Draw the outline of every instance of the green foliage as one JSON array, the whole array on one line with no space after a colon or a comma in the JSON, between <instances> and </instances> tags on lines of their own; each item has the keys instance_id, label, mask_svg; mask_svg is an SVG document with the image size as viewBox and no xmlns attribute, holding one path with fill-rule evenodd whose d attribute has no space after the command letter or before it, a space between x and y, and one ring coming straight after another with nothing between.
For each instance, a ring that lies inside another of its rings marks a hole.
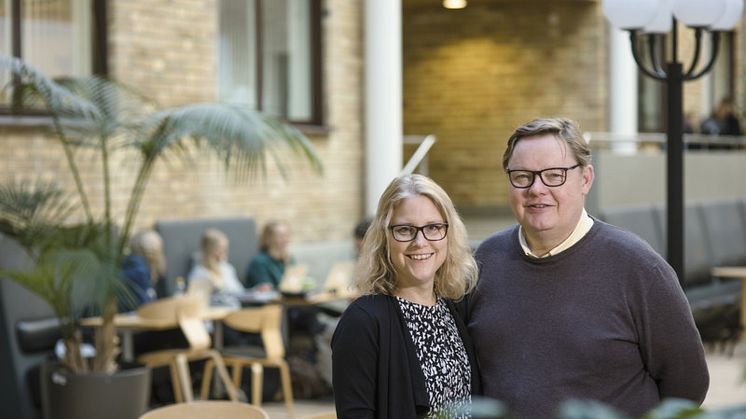
<instances>
[{"instance_id":1,"label":"green foliage","mask_svg":"<svg viewBox=\"0 0 746 419\"><path fill-rule=\"evenodd\" d=\"M0 233L15 238L35 264L29 272L0 272L2 276L15 280L47 301L60 319L68 350L75 345L75 325L82 310L104 313L104 328L111 328L113 310L124 289L119 280L119 268L150 177L155 166L161 160L177 158L190 162L189 150L195 150L202 156L206 152L216 156L243 181L259 174L266 176L266 160L270 156L285 178L286 150L303 159L319 174L322 166L308 139L296 129L274 118L249 109L218 103L200 103L159 110L155 103L134 89L99 76L52 80L32 66L15 58L0 54L0 68L9 69L14 78L0 91L17 104L47 111L51 121L54 137L64 152L68 169L74 181L77 195L64 190L50 182L14 182L0 186ZM127 150L138 158L132 161L135 174L131 192L121 220L113 217L110 162L112 154ZM98 153L101 166L100 186L85 185L80 175L78 161L82 148ZM90 191L102 191L103 214L93 214L88 195ZM115 351L110 343L103 356L112 359L93 363L110 369ZM76 361L71 369L85 368ZM71 221L79 219L82 211L84 222Z\"/></svg>"}]
</instances>

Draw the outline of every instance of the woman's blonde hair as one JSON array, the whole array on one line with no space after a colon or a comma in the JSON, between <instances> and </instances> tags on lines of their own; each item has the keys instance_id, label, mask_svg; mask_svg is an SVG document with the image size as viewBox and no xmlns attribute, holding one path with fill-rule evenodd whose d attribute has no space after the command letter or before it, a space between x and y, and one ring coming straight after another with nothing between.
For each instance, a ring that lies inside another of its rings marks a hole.
<instances>
[{"instance_id":1,"label":"woman's blonde hair","mask_svg":"<svg viewBox=\"0 0 746 419\"><path fill-rule=\"evenodd\" d=\"M381 294L392 295L397 286L395 269L391 260L388 239L390 232L389 226L395 207L405 199L417 196L425 196L431 200L448 224L446 259L435 275L434 288L435 294L448 299L459 300L474 287L477 277L477 266L472 254L468 241L465 227L451 200L444 190L428 177L416 174L399 176L391 182L380 198L376 214L364 237L355 284L356 288L363 294Z\"/></svg>"},{"instance_id":2,"label":"woman's blonde hair","mask_svg":"<svg viewBox=\"0 0 746 419\"><path fill-rule=\"evenodd\" d=\"M203 231L201 239L201 249L203 266L211 273L211 280L214 286L220 290L224 284L220 267L220 260L215 260L212 256L220 246L228 245L228 238L222 231L213 228L209 228Z\"/></svg>"},{"instance_id":3,"label":"woman's blonde hair","mask_svg":"<svg viewBox=\"0 0 746 419\"><path fill-rule=\"evenodd\" d=\"M151 280L154 285L159 278L165 274L165 257L163 253L163 244L161 236L155 231L151 230L147 230L136 233L132 236L129 243L130 247L130 254L137 255L143 257L150 271Z\"/></svg>"}]
</instances>

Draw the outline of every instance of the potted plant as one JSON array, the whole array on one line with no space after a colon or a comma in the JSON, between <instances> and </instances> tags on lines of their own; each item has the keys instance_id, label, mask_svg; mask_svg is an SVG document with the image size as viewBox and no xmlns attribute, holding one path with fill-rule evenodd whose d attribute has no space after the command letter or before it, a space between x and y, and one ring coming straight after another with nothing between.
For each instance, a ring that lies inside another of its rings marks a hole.
<instances>
[{"instance_id":1,"label":"potted plant","mask_svg":"<svg viewBox=\"0 0 746 419\"><path fill-rule=\"evenodd\" d=\"M142 199L154 168L165 156L189 158L191 150L208 150L216 154L227 167L234 167L242 180L265 170L267 153L272 156L284 177L279 147L285 147L304 157L316 171L321 171L321 164L307 138L296 129L276 119L257 112L226 104L204 103L158 110L153 103L131 89L108 79L97 77L52 80L31 66L15 58L0 55L0 68L9 69L14 80L2 91L25 104L44 108L49 115L54 138L64 152L68 169L74 181L75 191L67 191L50 182L29 181L0 185L0 232L17 240L33 262L33 268L27 271L0 271L0 276L16 281L48 302L58 319L66 351L62 365L72 374L91 372L111 374L117 371L116 357L118 350L113 320L117 312L117 301L126 291L120 280L120 268ZM110 167L112 155L123 152L136 158L136 172L128 202L120 220L114 217ZM82 150L97 154L100 165L103 214L96 214L91 207L89 193L93 189L83 183L78 160ZM103 324L95 334L95 356L89 360L81 356L81 333L78 322L83 309L102 315Z\"/></svg>"}]
</instances>

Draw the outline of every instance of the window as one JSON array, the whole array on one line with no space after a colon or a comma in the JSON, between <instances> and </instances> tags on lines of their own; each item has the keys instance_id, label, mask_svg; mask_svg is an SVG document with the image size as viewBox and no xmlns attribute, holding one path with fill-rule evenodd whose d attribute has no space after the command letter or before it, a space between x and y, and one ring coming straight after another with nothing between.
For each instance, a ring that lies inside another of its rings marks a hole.
<instances>
[{"instance_id":1,"label":"window","mask_svg":"<svg viewBox=\"0 0 746 419\"><path fill-rule=\"evenodd\" d=\"M219 96L221 101L239 104L297 123L321 125L320 76L320 0L219 0L219 36L218 40L219 84Z\"/></svg>"},{"instance_id":2,"label":"window","mask_svg":"<svg viewBox=\"0 0 746 419\"><path fill-rule=\"evenodd\" d=\"M50 77L89 75L93 73L106 75L105 1L89 0L0 0L0 53L21 58L43 72ZM20 105L20 98L1 97L0 102L0 112L10 110L12 101L14 107ZM10 80L9 73L0 73L0 82L4 87Z\"/></svg>"},{"instance_id":3,"label":"window","mask_svg":"<svg viewBox=\"0 0 746 419\"><path fill-rule=\"evenodd\" d=\"M710 115L712 111L723 98L733 98L735 93L735 52L733 32L721 32L718 50L718 55L712 68L701 78L702 82L698 116L699 122L692 128L698 132L700 121ZM643 132L665 132L666 114L665 115L666 83L651 78L639 71L638 84L638 131ZM711 34L704 32L702 39L699 64L696 71L701 71L711 56ZM667 42L659 42L657 56L664 57L663 62L669 61L663 46ZM645 53L640 55L647 68L651 68L650 58L646 47L642 49ZM686 71L690 62L690 55L684 54L684 71ZM684 32L688 36L690 31Z\"/></svg>"}]
</instances>

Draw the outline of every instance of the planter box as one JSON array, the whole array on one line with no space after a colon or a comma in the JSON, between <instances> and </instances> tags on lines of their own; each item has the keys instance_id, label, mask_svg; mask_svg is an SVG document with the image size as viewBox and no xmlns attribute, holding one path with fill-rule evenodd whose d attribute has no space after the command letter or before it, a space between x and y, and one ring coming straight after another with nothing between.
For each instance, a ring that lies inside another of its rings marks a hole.
<instances>
[{"instance_id":1,"label":"planter box","mask_svg":"<svg viewBox=\"0 0 746 419\"><path fill-rule=\"evenodd\" d=\"M41 372L42 404L44 419L136 419L147 410L150 394L151 372L149 368L140 366L123 369L113 374L97 373L73 374L67 371L58 362L43 365Z\"/></svg>"}]
</instances>

